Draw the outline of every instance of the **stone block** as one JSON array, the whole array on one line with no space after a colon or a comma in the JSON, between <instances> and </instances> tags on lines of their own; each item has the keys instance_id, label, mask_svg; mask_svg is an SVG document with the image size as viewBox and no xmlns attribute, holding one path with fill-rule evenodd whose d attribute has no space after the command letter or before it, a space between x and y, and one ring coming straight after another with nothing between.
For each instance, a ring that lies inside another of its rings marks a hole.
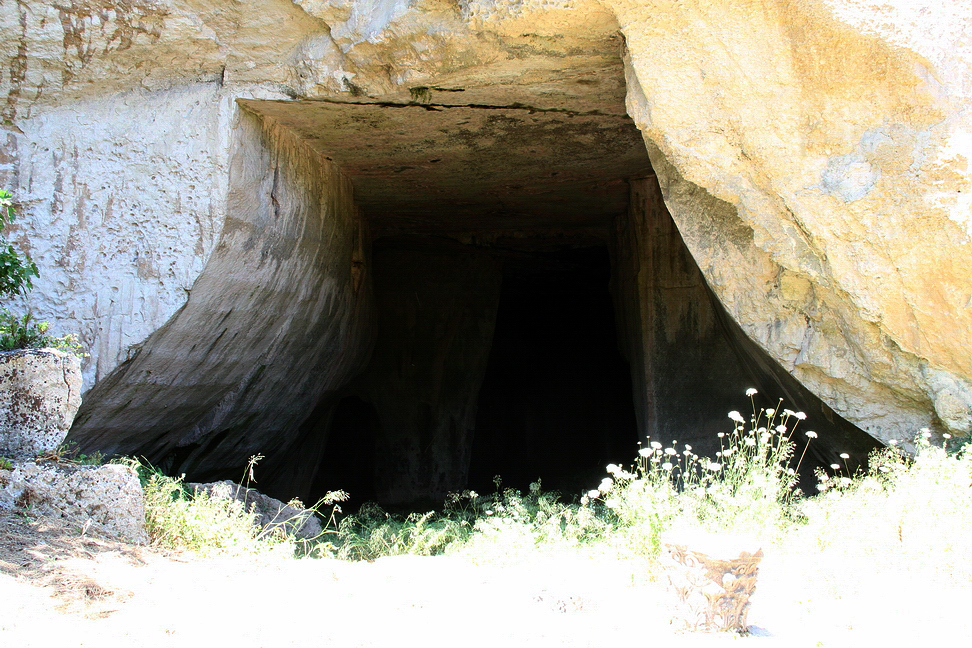
<instances>
[{"instance_id":1,"label":"stone block","mask_svg":"<svg viewBox=\"0 0 972 648\"><path fill-rule=\"evenodd\" d=\"M76 356L53 349L24 349L10 352L0 352L0 455L19 457L31 457L55 450L61 445L71 426L81 402L81 377L80 360Z\"/></svg>"},{"instance_id":2,"label":"stone block","mask_svg":"<svg viewBox=\"0 0 972 648\"><path fill-rule=\"evenodd\" d=\"M144 496L138 477L129 466L114 464L99 466L81 466L51 462L24 461L14 463L10 470L0 470L0 509L24 508L35 514L64 519L75 524L80 532L85 533L92 531L128 542L143 544L149 540L145 525Z\"/></svg>"}]
</instances>

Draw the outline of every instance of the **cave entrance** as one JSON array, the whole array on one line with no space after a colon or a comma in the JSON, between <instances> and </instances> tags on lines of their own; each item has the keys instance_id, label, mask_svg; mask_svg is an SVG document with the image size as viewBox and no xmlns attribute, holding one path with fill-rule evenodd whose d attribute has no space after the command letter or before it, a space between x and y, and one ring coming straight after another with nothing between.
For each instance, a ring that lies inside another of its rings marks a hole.
<instances>
[{"instance_id":1,"label":"cave entrance","mask_svg":"<svg viewBox=\"0 0 972 648\"><path fill-rule=\"evenodd\" d=\"M385 506L439 506L446 494L469 487L487 491L496 473L520 489L540 477L546 486L575 493L597 481L608 462L630 463L640 438L691 445L701 455L714 456L730 409L745 409L744 391L754 386L774 402L778 398L847 432L832 435L853 452L854 438L866 454L866 435L844 422L747 338L714 297L667 210L641 134L618 101L610 110L535 109L524 105L343 103L335 101L238 101L271 128L293 134L328 173L339 173L352 184L356 227L346 260L364 301L372 351L350 380L329 386L276 467L277 491L309 495L308 490L356 484L355 504L371 493Z\"/></svg>"},{"instance_id":2,"label":"cave entrance","mask_svg":"<svg viewBox=\"0 0 972 648\"><path fill-rule=\"evenodd\" d=\"M494 475L501 475L506 486L525 490L529 483L540 477L543 487L573 494L596 483L603 477L605 464L631 462L638 438L628 363L621 357L610 290L610 261L607 247L589 247L522 254L506 259L503 269L503 280L491 350L479 397L468 485L479 492L491 492Z\"/></svg>"}]
</instances>

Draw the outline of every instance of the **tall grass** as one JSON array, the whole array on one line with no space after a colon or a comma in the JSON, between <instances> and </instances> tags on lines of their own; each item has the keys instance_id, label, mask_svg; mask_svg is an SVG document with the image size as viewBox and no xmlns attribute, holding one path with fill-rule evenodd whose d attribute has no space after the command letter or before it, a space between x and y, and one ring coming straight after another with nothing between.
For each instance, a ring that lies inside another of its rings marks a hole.
<instances>
[{"instance_id":1,"label":"tall grass","mask_svg":"<svg viewBox=\"0 0 972 648\"><path fill-rule=\"evenodd\" d=\"M872 455L869 472L851 475L839 465L836 477L818 472L819 492L808 498L797 489L797 478L807 447L795 440L798 434L810 444L818 435L798 428L806 415L783 408L781 401L769 408L756 405L755 390L746 392L751 404L747 415L732 411L716 457L699 457L689 445L664 444L647 438L631 466L609 465L602 483L573 500L542 489L539 480L525 493L505 487L497 476L495 492L484 496L470 490L450 495L442 511L395 516L370 503L353 515L342 516L339 502L347 496L340 491L314 508L318 511L331 507L323 535L309 542L299 542L285 533L263 531L255 524L255 515L239 502L188 493L178 480L153 472L145 473L146 510L150 533L158 544L210 554L275 552L368 561L385 555L461 553L490 561L547 552L587 550L653 558L659 555L666 532L687 529L760 537L762 542L774 542L817 552L836 547L856 547L859 553L889 552L920 558L924 563L972 578L972 450L929 445L927 432L916 440L914 457L892 447Z\"/></svg>"},{"instance_id":2,"label":"tall grass","mask_svg":"<svg viewBox=\"0 0 972 648\"><path fill-rule=\"evenodd\" d=\"M269 530L261 528L257 522L259 515L234 498L214 496L204 491L192 492L183 485L180 478L169 477L144 464L137 464L136 468L142 480L145 504L146 524L150 536L156 545L171 549L192 551L201 555L246 555L265 554L294 555L299 545L297 540L279 527Z\"/></svg>"}]
</instances>

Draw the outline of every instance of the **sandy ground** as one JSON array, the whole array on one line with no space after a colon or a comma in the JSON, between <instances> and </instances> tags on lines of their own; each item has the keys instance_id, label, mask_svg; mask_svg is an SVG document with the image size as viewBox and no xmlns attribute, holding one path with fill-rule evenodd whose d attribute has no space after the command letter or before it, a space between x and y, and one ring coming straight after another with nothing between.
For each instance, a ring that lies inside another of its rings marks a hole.
<instances>
[{"instance_id":1,"label":"sandy ground","mask_svg":"<svg viewBox=\"0 0 972 648\"><path fill-rule=\"evenodd\" d=\"M527 560L482 564L465 557L389 557L370 563L274 558L199 558L82 536L74 528L0 513L0 646L230 646L234 648L292 646L577 646L841 646L848 645L917 646L939 639L966 642L972 631L972 587L949 581L947 575L916 574L888 559L888 569L875 571L869 558L788 555L767 547L749 619L751 635L677 633L669 623L671 599L663 583L651 580L643 563L591 556L531 557Z\"/></svg>"}]
</instances>

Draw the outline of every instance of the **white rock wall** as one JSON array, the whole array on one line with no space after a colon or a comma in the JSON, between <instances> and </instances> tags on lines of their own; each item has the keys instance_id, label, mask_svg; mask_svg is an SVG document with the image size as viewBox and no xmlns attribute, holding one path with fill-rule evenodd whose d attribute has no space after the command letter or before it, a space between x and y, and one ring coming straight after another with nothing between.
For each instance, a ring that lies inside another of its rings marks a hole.
<instances>
[{"instance_id":1,"label":"white rock wall","mask_svg":"<svg viewBox=\"0 0 972 648\"><path fill-rule=\"evenodd\" d=\"M18 236L40 267L40 275L29 301L39 318L51 320L55 332L78 332L89 355L84 364L84 382L87 389L125 359L132 347L165 322L181 307L219 238L225 213L228 170L227 140L234 105L213 83L157 92L135 91L47 110L19 123L25 134L18 136L19 165L15 194L24 214Z\"/></svg>"}]
</instances>

